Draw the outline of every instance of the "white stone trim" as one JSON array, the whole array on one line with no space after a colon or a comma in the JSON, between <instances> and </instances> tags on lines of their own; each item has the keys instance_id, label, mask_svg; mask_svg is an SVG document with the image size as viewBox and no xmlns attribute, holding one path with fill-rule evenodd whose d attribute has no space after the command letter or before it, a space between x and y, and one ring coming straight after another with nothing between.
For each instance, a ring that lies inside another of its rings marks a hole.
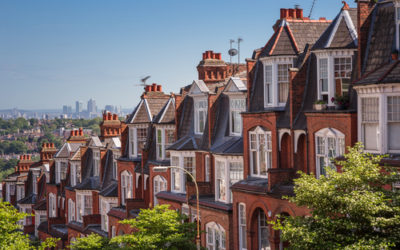
<instances>
[{"instance_id":1,"label":"white stone trim","mask_svg":"<svg viewBox=\"0 0 400 250\"><path fill-rule=\"evenodd\" d=\"M306 132L303 130L294 130L294 153L297 153L298 147L298 141L301 135L306 135Z\"/></svg>"},{"instance_id":2,"label":"white stone trim","mask_svg":"<svg viewBox=\"0 0 400 250\"><path fill-rule=\"evenodd\" d=\"M279 140L279 151L281 151L281 144L282 138L284 134L289 134L287 135L291 136L291 132L290 129L280 129L278 130Z\"/></svg>"}]
</instances>

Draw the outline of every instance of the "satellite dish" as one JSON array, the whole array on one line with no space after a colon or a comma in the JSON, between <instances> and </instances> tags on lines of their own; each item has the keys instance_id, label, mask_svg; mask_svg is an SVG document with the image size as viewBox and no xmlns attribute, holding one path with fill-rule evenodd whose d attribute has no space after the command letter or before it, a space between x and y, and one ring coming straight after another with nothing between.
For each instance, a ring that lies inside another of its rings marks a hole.
<instances>
[{"instance_id":1,"label":"satellite dish","mask_svg":"<svg viewBox=\"0 0 400 250\"><path fill-rule=\"evenodd\" d=\"M238 54L238 50L233 48L229 50L228 53L230 56L236 56Z\"/></svg>"}]
</instances>

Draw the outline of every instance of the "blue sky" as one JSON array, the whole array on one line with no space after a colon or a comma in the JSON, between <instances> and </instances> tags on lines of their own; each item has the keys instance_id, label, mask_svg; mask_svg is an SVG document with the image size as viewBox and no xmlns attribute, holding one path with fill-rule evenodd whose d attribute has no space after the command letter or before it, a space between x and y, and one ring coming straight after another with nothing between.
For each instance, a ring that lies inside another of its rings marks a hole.
<instances>
[{"instance_id":1,"label":"blue sky","mask_svg":"<svg viewBox=\"0 0 400 250\"><path fill-rule=\"evenodd\" d=\"M124 108L133 108L137 103L142 92L142 87L135 86L141 77L152 75L148 83L155 82L162 85L165 92L178 92L180 87L191 83L197 76L196 67L205 49L221 52L224 60L228 61L229 39L241 37L245 40L241 45L241 58L250 57L254 49L265 45L272 33L272 26L279 17L281 8L291 8L296 4L301 5L307 17L313 0L204 0L200 1L186 0L73 0L65 1L43 0L1 0L0 8L0 109L17 108L24 109L61 108L65 104L73 106L76 99L83 101L85 108L88 98L94 98L101 109L107 104L120 105ZM312 18L326 17L332 20L342 7L341 0L316 0ZM354 1L349 1L350 7L355 7Z\"/></svg>"}]
</instances>

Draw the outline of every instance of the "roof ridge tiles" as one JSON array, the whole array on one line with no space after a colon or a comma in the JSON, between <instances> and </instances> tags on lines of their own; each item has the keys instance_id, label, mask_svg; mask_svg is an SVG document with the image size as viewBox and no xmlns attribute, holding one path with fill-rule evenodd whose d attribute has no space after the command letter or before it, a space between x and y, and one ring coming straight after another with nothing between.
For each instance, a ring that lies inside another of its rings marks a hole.
<instances>
[{"instance_id":1,"label":"roof ridge tiles","mask_svg":"<svg viewBox=\"0 0 400 250\"><path fill-rule=\"evenodd\" d=\"M391 71L397 66L400 61L398 60L394 62L392 66L390 66L390 67L378 80L378 82L381 82L384 78L388 76Z\"/></svg>"}]
</instances>

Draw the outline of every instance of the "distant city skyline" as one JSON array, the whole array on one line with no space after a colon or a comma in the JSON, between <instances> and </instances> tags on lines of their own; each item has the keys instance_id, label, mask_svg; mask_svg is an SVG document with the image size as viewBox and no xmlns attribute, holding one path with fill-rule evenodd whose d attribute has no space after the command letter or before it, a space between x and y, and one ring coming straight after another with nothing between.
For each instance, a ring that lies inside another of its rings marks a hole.
<instances>
[{"instance_id":1,"label":"distant city skyline","mask_svg":"<svg viewBox=\"0 0 400 250\"><path fill-rule=\"evenodd\" d=\"M142 77L150 75L149 84L155 82L162 85L164 92L179 92L180 87L191 83L197 76L196 67L204 50L213 50L222 53L222 59L229 62L228 52L230 39L244 38L241 44L241 62L252 55L253 50L264 46L273 31L272 26L279 17L281 8L292 8L298 3L307 16L313 0L250 1L226 0L215 1L205 0L200 2L179 0L119 1L93 0L64 2L44 0L32 1L24 0L18 1L6 0L0 2L1 13L0 18L0 109L62 109L63 105L71 106L76 111L75 100L81 100L85 110L86 100L93 98L101 108L110 105L131 109L137 104L143 89L139 84ZM342 5L340 1L317 1L311 18L326 17L331 20ZM355 6L354 1L348 1L351 6Z\"/></svg>"}]
</instances>

